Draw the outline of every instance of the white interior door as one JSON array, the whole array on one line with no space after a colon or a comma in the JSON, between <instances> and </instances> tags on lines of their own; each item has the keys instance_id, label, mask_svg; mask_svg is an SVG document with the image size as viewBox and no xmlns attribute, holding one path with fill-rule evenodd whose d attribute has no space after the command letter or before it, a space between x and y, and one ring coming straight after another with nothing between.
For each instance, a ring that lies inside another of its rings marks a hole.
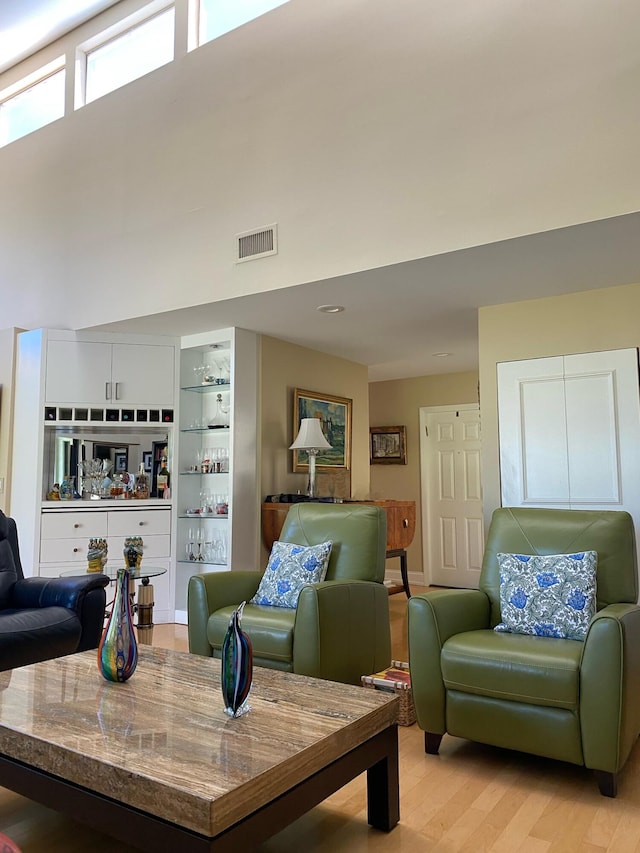
<instances>
[{"instance_id":1,"label":"white interior door","mask_svg":"<svg viewBox=\"0 0 640 853\"><path fill-rule=\"evenodd\" d=\"M439 407L421 409L421 453L423 532L423 561L427 583L452 587L477 588L484 549L480 456L481 439L479 406L467 405L455 408Z\"/></svg>"}]
</instances>

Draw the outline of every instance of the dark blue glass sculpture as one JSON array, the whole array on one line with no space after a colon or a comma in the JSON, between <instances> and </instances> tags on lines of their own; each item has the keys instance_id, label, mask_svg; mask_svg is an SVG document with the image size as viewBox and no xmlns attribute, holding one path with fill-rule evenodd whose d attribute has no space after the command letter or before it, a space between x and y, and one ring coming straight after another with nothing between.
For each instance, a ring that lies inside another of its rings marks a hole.
<instances>
[{"instance_id":1,"label":"dark blue glass sculpture","mask_svg":"<svg viewBox=\"0 0 640 853\"><path fill-rule=\"evenodd\" d=\"M225 711L230 716L236 719L249 711L248 696L251 688L253 666L251 641L246 633L242 631L240 625L243 611L246 601L242 603L232 614L222 647L221 672L221 682Z\"/></svg>"}]
</instances>

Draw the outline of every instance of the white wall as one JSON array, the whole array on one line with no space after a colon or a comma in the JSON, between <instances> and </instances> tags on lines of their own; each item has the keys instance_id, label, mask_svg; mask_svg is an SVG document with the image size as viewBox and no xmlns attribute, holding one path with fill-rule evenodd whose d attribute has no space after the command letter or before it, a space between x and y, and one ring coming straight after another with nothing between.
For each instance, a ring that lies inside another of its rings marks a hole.
<instances>
[{"instance_id":1,"label":"white wall","mask_svg":"<svg viewBox=\"0 0 640 853\"><path fill-rule=\"evenodd\" d=\"M640 195L637 36L640 29L640 5L634 0L542 0L536 4L509 0L463 0L454 4L423 0L293 0L271 13L52 124L0 150L0 288L12 294L4 310L3 326L75 328L294 284L637 210ZM278 222L281 253L263 262L234 266L234 233ZM0 90L27 70L73 45L68 36L33 60L0 76ZM127 0L105 14L109 22L117 10L137 5Z\"/></svg>"}]
</instances>

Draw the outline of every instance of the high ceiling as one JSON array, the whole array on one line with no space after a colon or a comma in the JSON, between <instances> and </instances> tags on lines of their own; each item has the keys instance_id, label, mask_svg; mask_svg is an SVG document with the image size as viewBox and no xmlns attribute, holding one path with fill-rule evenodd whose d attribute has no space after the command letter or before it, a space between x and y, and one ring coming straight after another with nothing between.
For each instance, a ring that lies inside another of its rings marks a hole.
<instances>
[{"instance_id":1,"label":"high ceiling","mask_svg":"<svg viewBox=\"0 0 640 853\"><path fill-rule=\"evenodd\" d=\"M371 381L477 369L477 311L481 306L640 282L640 212L623 216L532 235L325 280L94 327L113 330L152 333L187 334L235 325L368 365ZM0 0L0 72L118 1L107 0ZM336 314L317 313L318 305L342 304L346 311ZM269 258L251 263L269 263ZM449 353L445 358L434 353Z\"/></svg>"},{"instance_id":2,"label":"high ceiling","mask_svg":"<svg viewBox=\"0 0 640 853\"><path fill-rule=\"evenodd\" d=\"M0 73L78 26L105 9L115 4L119 0L0 0Z\"/></svg>"}]
</instances>

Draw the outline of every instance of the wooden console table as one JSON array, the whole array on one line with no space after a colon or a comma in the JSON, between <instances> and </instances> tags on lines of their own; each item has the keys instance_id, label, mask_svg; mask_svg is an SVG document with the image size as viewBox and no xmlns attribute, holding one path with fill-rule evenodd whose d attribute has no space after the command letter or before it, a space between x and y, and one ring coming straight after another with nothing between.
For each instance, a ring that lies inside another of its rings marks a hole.
<instances>
[{"instance_id":1,"label":"wooden console table","mask_svg":"<svg viewBox=\"0 0 640 853\"><path fill-rule=\"evenodd\" d=\"M402 583L388 588L390 594L404 591L408 599L411 593L409 588L406 550L413 540L415 532L416 514L416 501L373 500L369 501L345 501L345 503L380 505L385 510L387 518L386 558L399 558ZM262 530L264 546L270 551L274 542L278 539L287 514L292 503L266 502L262 506Z\"/></svg>"}]
</instances>

